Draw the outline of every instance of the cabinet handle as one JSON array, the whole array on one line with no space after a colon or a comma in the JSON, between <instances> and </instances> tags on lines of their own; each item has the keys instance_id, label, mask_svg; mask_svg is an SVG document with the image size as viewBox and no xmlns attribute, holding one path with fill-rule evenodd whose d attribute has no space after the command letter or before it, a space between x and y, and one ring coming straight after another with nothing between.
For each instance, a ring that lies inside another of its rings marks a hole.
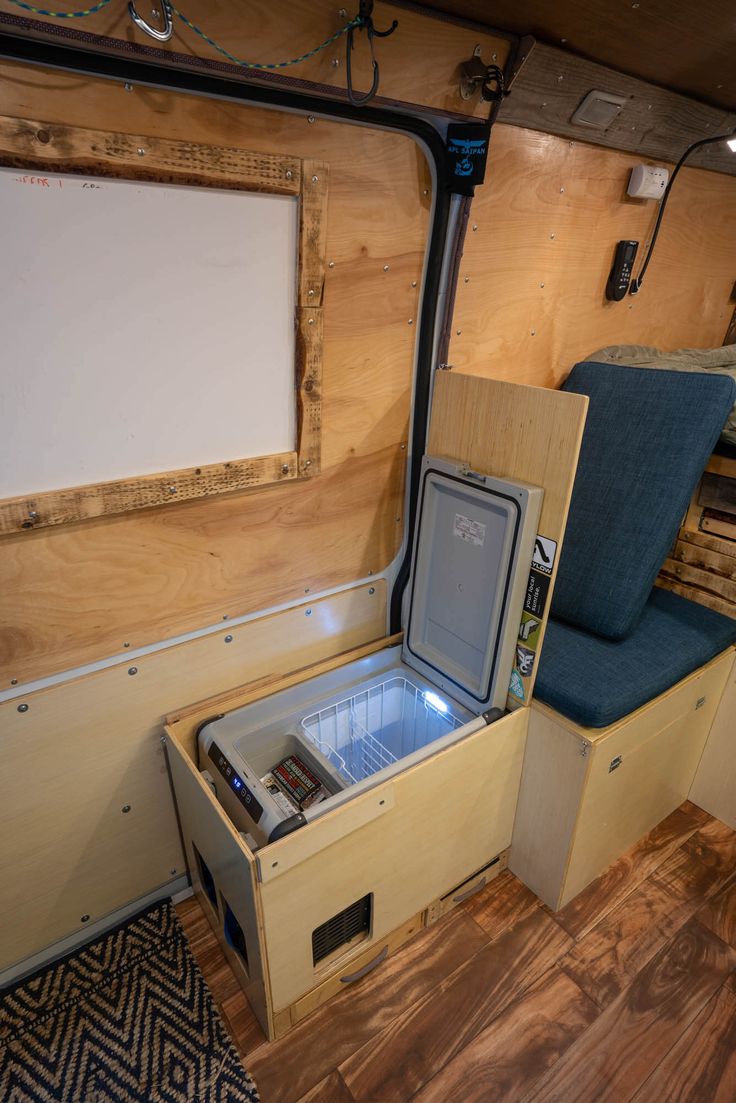
<instances>
[{"instance_id":1,"label":"cabinet handle","mask_svg":"<svg viewBox=\"0 0 736 1103\"><path fill-rule=\"evenodd\" d=\"M453 897L453 903L460 903L482 889L486 883L486 876L483 876L476 884L464 892Z\"/></svg>"},{"instance_id":2,"label":"cabinet handle","mask_svg":"<svg viewBox=\"0 0 736 1103\"><path fill-rule=\"evenodd\" d=\"M355 972L346 976L340 977L340 982L344 984L350 984L362 978L384 961L388 953L388 945L386 945L378 954L374 959Z\"/></svg>"}]
</instances>

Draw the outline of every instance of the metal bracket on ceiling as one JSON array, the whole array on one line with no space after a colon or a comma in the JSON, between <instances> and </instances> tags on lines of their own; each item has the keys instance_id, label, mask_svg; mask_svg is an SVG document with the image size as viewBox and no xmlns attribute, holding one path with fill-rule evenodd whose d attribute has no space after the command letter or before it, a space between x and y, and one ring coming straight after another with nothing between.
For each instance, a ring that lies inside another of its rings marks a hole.
<instances>
[{"instance_id":1,"label":"metal bracket on ceiling","mask_svg":"<svg viewBox=\"0 0 736 1103\"><path fill-rule=\"evenodd\" d=\"M465 100L471 99L479 91L481 100L487 102L496 102L504 96L504 79L503 72L499 66L494 63L487 65L482 60L480 45L476 45L472 57L463 63L460 68L460 95Z\"/></svg>"}]
</instances>

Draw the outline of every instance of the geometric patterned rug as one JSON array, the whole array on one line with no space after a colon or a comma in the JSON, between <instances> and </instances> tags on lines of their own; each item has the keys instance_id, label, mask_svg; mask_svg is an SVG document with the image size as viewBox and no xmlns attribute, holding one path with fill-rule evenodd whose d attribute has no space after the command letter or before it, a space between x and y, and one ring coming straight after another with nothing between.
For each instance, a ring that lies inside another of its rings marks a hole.
<instances>
[{"instance_id":1,"label":"geometric patterned rug","mask_svg":"<svg viewBox=\"0 0 736 1103\"><path fill-rule=\"evenodd\" d=\"M244 1069L193 956L172 904L168 901L153 905L127 922L0 993L0 1100L4 1103L259 1103L255 1083Z\"/></svg>"}]
</instances>

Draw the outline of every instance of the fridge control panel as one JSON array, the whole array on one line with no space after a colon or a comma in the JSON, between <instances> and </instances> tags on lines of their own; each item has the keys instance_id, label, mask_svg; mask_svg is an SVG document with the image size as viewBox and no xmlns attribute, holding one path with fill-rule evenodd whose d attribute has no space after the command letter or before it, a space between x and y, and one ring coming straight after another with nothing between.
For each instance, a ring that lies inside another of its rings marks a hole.
<instances>
[{"instance_id":1,"label":"fridge control panel","mask_svg":"<svg viewBox=\"0 0 736 1103\"><path fill-rule=\"evenodd\" d=\"M231 790L244 806L254 823L258 823L263 813L263 807L225 756L220 750L216 743L212 742L208 751L209 757L227 783Z\"/></svg>"}]
</instances>

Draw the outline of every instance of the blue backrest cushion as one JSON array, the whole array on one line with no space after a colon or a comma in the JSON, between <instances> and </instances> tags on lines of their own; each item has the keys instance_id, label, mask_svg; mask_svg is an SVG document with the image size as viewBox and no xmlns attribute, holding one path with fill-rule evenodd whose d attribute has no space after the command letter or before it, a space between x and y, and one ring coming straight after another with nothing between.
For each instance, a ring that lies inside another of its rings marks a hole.
<instances>
[{"instance_id":1,"label":"blue backrest cushion","mask_svg":"<svg viewBox=\"0 0 736 1103\"><path fill-rule=\"evenodd\" d=\"M657 573L672 544L695 487L703 471L736 396L736 386L726 375L680 372L585 362L575 366L561 389L589 396L589 407L551 610L554 616L608 639L623 639L634 629L649 596Z\"/></svg>"}]
</instances>

